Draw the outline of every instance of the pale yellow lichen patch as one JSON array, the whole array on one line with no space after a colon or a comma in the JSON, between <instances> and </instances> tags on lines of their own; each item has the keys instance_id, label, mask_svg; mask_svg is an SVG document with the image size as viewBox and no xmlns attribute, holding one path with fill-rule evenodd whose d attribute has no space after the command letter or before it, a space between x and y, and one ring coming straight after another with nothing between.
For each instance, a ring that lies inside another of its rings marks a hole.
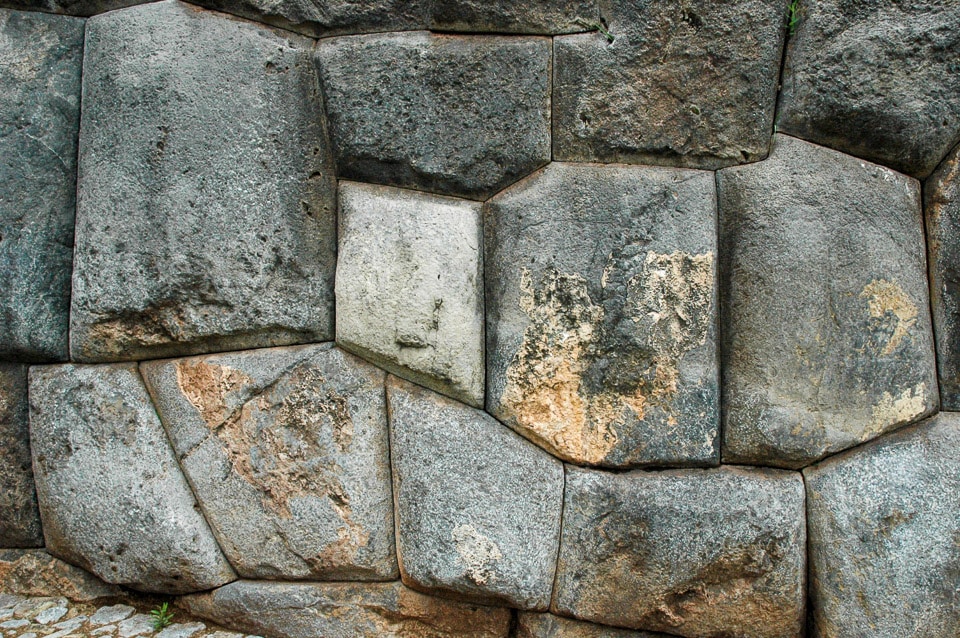
<instances>
[{"instance_id":1,"label":"pale yellow lichen patch","mask_svg":"<svg viewBox=\"0 0 960 638\"><path fill-rule=\"evenodd\" d=\"M922 382L912 388L906 388L897 397L885 391L880 400L872 409L872 418L870 423L863 433L862 440L870 439L884 432L891 426L908 423L923 414L926 408L926 384Z\"/></svg>"},{"instance_id":2,"label":"pale yellow lichen patch","mask_svg":"<svg viewBox=\"0 0 960 638\"><path fill-rule=\"evenodd\" d=\"M232 413L226 402L227 394L243 386L253 384L253 379L239 371L228 367L201 361L184 360L176 364L175 369L177 383L181 392L197 410L203 420L210 429L218 427Z\"/></svg>"},{"instance_id":3,"label":"pale yellow lichen patch","mask_svg":"<svg viewBox=\"0 0 960 638\"><path fill-rule=\"evenodd\" d=\"M493 577L492 568L494 563L502 559L502 553L497 545L473 526L468 524L461 524L452 530L451 537L457 552L466 567L466 574L474 582L479 585L484 585Z\"/></svg>"},{"instance_id":4,"label":"pale yellow lichen patch","mask_svg":"<svg viewBox=\"0 0 960 638\"><path fill-rule=\"evenodd\" d=\"M869 311L872 318L882 320L889 314L896 318L896 325L892 334L880 353L883 357L892 354L915 324L918 316L918 308L896 281L880 280L873 280L860 292L860 297L868 300Z\"/></svg>"}]
</instances>

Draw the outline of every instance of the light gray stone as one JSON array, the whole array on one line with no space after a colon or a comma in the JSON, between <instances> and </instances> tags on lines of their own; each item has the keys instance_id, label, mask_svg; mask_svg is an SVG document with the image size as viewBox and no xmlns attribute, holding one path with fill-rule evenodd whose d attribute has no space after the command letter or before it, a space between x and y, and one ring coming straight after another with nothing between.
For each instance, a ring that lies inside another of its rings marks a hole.
<instances>
[{"instance_id":1,"label":"light gray stone","mask_svg":"<svg viewBox=\"0 0 960 638\"><path fill-rule=\"evenodd\" d=\"M31 11L78 16L89 16L149 1L150 0L0 0L0 6L27 11Z\"/></svg>"},{"instance_id":2,"label":"light gray stone","mask_svg":"<svg viewBox=\"0 0 960 638\"><path fill-rule=\"evenodd\" d=\"M121 596L122 591L119 587L104 582L86 571L54 557L42 550L0 550L0 591L14 593L19 595L48 597L53 596L61 596L73 601L89 601L105 598L115 598Z\"/></svg>"},{"instance_id":3,"label":"light gray stone","mask_svg":"<svg viewBox=\"0 0 960 638\"><path fill-rule=\"evenodd\" d=\"M387 187L342 183L339 190L339 245L336 284L337 315L336 330L338 344L398 375L469 404L482 408L484 392L483 315L483 283L481 207L478 203Z\"/></svg>"},{"instance_id":4,"label":"light gray stone","mask_svg":"<svg viewBox=\"0 0 960 638\"><path fill-rule=\"evenodd\" d=\"M90 624L95 626L111 624L119 622L131 616L137 609L128 605L118 604L99 608L89 619Z\"/></svg>"},{"instance_id":5,"label":"light gray stone","mask_svg":"<svg viewBox=\"0 0 960 638\"><path fill-rule=\"evenodd\" d=\"M391 376L387 386L391 428L391 454L395 489L399 557L404 582L416 588L491 604L543 610L549 606L559 539L564 477L561 463L497 422L489 415Z\"/></svg>"},{"instance_id":6,"label":"light gray stone","mask_svg":"<svg viewBox=\"0 0 960 638\"><path fill-rule=\"evenodd\" d=\"M602 23L596 0L540 0L536 2L516 2L509 0L432 0L430 28L443 31L544 34L548 35L589 31Z\"/></svg>"},{"instance_id":7,"label":"light gray stone","mask_svg":"<svg viewBox=\"0 0 960 638\"><path fill-rule=\"evenodd\" d=\"M800 473L780 470L726 466L713 469L692 469L614 474L567 466L563 527L553 607L555 612L596 622L699 638L703 636L736 636L740 638L795 638L801 635L804 620L805 584L805 542L804 487Z\"/></svg>"},{"instance_id":8,"label":"light gray stone","mask_svg":"<svg viewBox=\"0 0 960 638\"><path fill-rule=\"evenodd\" d=\"M29 430L29 407L27 393L27 367L19 364L0 363L0 547L10 548L39 547L43 545L42 529L35 491L31 461Z\"/></svg>"},{"instance_id":9,"label":"light gray stone","mask_svg":"<svg viewBox=\"0 0 960 638\"><path fill-rule=\"evenodd\" d=\"M89 366L63 365L30 368L30 411L33 460L47 549L53 554L90 571L106 581L145 591L176 594L212 588L236 578L212 535L179 468L135 365Z\"/></svg>"},{"instance_id":10,"label":"light gray stone","mask_svg":"<svg viewBox=\"0 0 960 638\"><path fill-rule=\"evenodd\" d=\"M486 202L484 211L488 412L557 456L575 463L620 467L644 465L716 465L719 453L716 321L717 317L715 187L711 173L687 170L556 163Z\"/></svg>"},{"instance_id":11,"label":"light gray stone","mask_svg":"<svg viewBox=\"0 0 960 638\"><path fill-rule=\"evenodd\" d=\"M62 605L52 607L48 608L36 615L35 622L44 625L51 624L58 621L69 612L67 607Z\"/></svg>"},{"instance_id":12,"label":"light gray stone","mask_svg":"<svg viewBox=\"0 0 960 638\"><path fill-rule=\"evenodd\" d=\"M546 613L522 612L518 614L516 638L670 638L666 635L647 632L639 632L575 620Z\"/></svg>"},{"instance_id":13,"label":"light gray stone","mask_svg":"<svg viewBox=\"0 0 960 638\"><path fill-rule=\"evenodd\" d=\"M71 353L75 360L93 361L149 358L332 339L333 333L333 280L335 265L335 179L322 119L322 102L307 40L277 33L260 26L167 0L98 16L89 20L87 31L75 263L71 321Z\"/></svg>"},{"instance_id":14,"label":"light gray stone","mask_svg":"<svg viewBox=\"0 0 960 638\"><path fill-rule=\"evenodd\" d=\"M368 363L327 345L269 349L140 364L141 368L184 471L227 557L243 577L324 580L387 580L397 578L384 373Z\"/></svg>"},{"instance_id":15,"label":"light gray stone","mask_svg":"<svg viewBox=\"0 0 960 638\"><path fill-rule=\"evenodd\" d=\"M117 635L121 638L130 638L141 635L154 633L153 626L153 618L145 614L137 614L119 623L117 627Z\"/></svg>"},{"instance_id":16,"label":"light gray stone","mask_svg":"<svg viewBox=\"0 0 960 638\"><path fill-rule=\"evenodd\" d=\"M317 46L317 59L321 72L331 135L340 176L349 179L483 199L550 161L550 39L535 37L486 37L434 35L424 32L404 34L383 34L323 39Z\"/></svg>"},{"instance_id":17,"label":"light gray stone","mask_svg":"<svg viewBox=\"0 0 960 638\"><path fill-rule=\"evenodd\" d=\"M718 172L721 226L721 296L724 300L723 335L724 461L798 468L928 415L939 405L930 320L919 183L891 170L786 136L778 136L768 161Z\"/></svg>"},{"instance_id":18,"label":"light gray stone","mask_svg":"<svg viewBox=\"0 0 960 638\"><path fill-rule=\"evenodd\" d=\"M199 632L203 631L206 627L203 623L197 622L179 623L171 625L156 634L156 638L189 638Z\"/></svg>"}]
</instances>

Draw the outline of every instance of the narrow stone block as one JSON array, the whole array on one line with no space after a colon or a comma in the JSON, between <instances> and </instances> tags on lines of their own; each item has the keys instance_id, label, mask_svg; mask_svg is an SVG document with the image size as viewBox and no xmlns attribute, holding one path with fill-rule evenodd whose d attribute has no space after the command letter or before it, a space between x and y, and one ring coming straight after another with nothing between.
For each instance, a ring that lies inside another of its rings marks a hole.
<instances>
[{"instance_id":1,"label":"narrow stone block","mask_svg":"<svg viewBox=\"0 0 960 638\"><path fill-rule=\"evenodd\" d=\"M600 24L600 15L596 0L540 0L536 2L514 2L510 0L432 0L430 25L432 29L446 31L539 34L549 35L590 31Z\"/></svg>"},{"instance_id":2,"label":"narrow stone block","mask_svg":"<svg viewBox=\"0 0 960 638\"><path fill-rule=\"evenodd\" d=\"M0 591L9 594L36 597L64 597L74 601L90 601L100 599L121 597L124 592L120 587L105 582L86 571L63 561L42 550L9 549L0 551Z\"/></svg>"},{"instance_id":3,"label":"narrow stone block","mask_svg":"<svg viewBox=\"0 0 960 638\"><path fill-rule=\"evenodd\" d=\"M667 635L647 632L639 632L570 619L547 613L522 612L518 614L517 630L516 634L517 638L671 638Z\"/></svg>"},{"instance_id":4,"label":"narrow stone block","mask_svg":"<svg viewBox=\"0 0 960 638\"><path fill-rule=\"evenodd\" d=\"M43 546L43 535L32 470L29 425L29 408L27 392L27 366L0 362L0 548L26 548Z\"/></svg>"}]
</instances>

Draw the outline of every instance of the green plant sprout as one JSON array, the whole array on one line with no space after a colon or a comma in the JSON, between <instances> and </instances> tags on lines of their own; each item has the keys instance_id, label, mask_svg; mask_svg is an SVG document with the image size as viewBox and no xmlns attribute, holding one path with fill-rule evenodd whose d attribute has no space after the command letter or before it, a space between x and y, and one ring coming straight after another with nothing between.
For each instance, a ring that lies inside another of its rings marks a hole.
<instances>
[{"instance_id":1,"label":"green plant sprout","mask_svg":"<svg viewBox=\"0 0 960 638\"><path fill-rule=\"evenodd\" d=\"M150 615L153 619L153 626L154 630L159 631L165 628L171 624L175 612L171 611L167 602L165 602L150 611Z\"/></svg>"},{"instance_id":2,"label":"green plant sprout","mask_svg":"<svg viewBox=\"0 0 960 638\"><path fill-rule=\"evenodd\" d=\"M609 43L613 43L615 38L613 34L601 23L597 22L596 23L583 21L578 19L577 23L588 29L598 32L606 38Z\"/></svg>"},{"instance_id":3,"label":"green plant sprout","mask_svg":"<svg viewBox=\"0 0 960 638\"><path fill-rule=\"evenodd\" d=\"M788 7L787 20L788 35L792 36L795 32L800 19L800 0L791 0L791 1Z\"/></svg>"}]
</instances>

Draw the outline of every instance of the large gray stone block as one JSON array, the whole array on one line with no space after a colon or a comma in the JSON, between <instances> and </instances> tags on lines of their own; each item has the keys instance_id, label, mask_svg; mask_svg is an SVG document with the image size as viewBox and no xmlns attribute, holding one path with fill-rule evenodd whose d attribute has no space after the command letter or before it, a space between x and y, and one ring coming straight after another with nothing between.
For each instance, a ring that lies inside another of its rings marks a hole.
<instances>
[{"instance_id":1,"label":"large gray stone block","mask_svg":"<svg viewBox=\"0 0 960 638\"><path fill-rule=\"evenodd\" d=\"M432 29L447 31L541 34L547 35L588 31L600 24L600 11L596 0L539 0L535 2L515 2L511 0L433 0L431 8L430 25Z\"/></svg>"},{"instance_id":2,"label":"large gray stone block","mask_svg":"<svg viewBox=\"0 0 960 638\"><path fill-rule=\"evenodd\" d=\"M96 574L105 581L149 592L176 594L213 588L236 578L220 550L184 478L134 363L105 366L62 365L30 368L30 423L35 476L47 550L56 556Z\"/></svg>"},{"instance_id":3,"label":"large gray stone block","mask_svg":"<svg viewBox=\"0 0 960 638\"><path fill-rule=\"evenodd\" d=\"M299 346L145 363L140 366L182 467L223 550L240 575L247 578L334 580L387 580L397 578L387 422L383 371L355 357L328 346Z\"/></svg>"},{"instance_id":4,"label":"large gray stone block","mask_svg":"<svg viewBox=\"0 0 960 638\"><path fill-rule=\"evenodd\" d=\"M412 587L476 601L544 611L549 606L559 540L564 479L562 464L484 413L393 377L389 378L387 387L391 422L391 447L398 527L398 550L403 581Z\"/></svg>"},{"instance_id":5,"label":"large gray stone block","mask_svg":"<svg viewBox=\"0 0 960 638\"><path fill-rule=\"evenodd\" d=\"M671 638L664 634L645 632L639 632L570 619L547 613L520 612L518 616L516 638Z\"/></svg>"},{"instance_id":6,"label":"large gray stone block","mask_svg":"<svg viewBox=\"0 0 960 638\"><path fill-rule=\"evenodd\" d=\"M553 607L555 612L603 623L697 638L707 636L736 636L740 638L797 638L801 633L804 621L805 581L805 539L804 488L800 473L781 470L733 467L614 474L567 466L563 527Z\"/></svg>"},{"instance_id":7,"label":"large gray stone block","mask_svg":"<svg viewBox=\"0 0 960 638\"><path fill-rule=\"evenodd\" d=\"M84 22L80 19L0 9L0 142L0 358L33 361L67 360L68 354L68 321L75 207L77 137L80 115L80 93Z\"/></svg>"},{"instance_id":8,"label":"large gray stone block","mask_svg":"<svg viewBox=\"0 0 960 638\"><path fill-rule=\"evenodd\" d=\"M40 547L44 544L31 463L27 369L24 365L0 363L0 548Z\"/></svg>"},{"instance_id":9,"label":"large gray stone block","mask_svg":"<svg viewBox=\"0 0 960 638\"><path fill-rule=\"evenodd\" d=\"M919 183L891 170L786 136L778 136L768 161L718 172L721 226L721 295L724 300L724 461L797 468L926 416L939 405L929 310Z\"/></svg>"},{"instance_id":10,"label":"large gray stone block","mask_svg":"<svg viewBox=\"0 0 960 638\"><path fill-rule=\"evenodd\" d=\"M960 414L942 413L935 418L805 469L809 515L810 585L814 638L862 638L905 636L922 636L926 638L955 638L960 627L960 479Z\"/></svg>"},{"instance_id":11,"label":"large gray stone block","mask_svg":"<svg viewBox=\"0 0 960 638\"><path fill-rule=\"evenodd\" d=\"M150 0L0 0L0 6L27 11L32 11L79 16L89 16L146 2Z\"/></svg>"},{"instance_id":12,"label":"large gray stone block","mask_svg":"<svg viewBox=\"0 0 960 638\"><path fill-rule=\"evenodd\" d=\"M333 280L335 265L335 178L321 117L322 101L306 40L277 34L263 27L169 0L97 16L88 21L84 82L85 107L81 125L79 193L71 329L71 356L84 361L148 358L331 339L333 331Z\"/></svg>"},{"instance_id":13,"label":"large gray stone block","mask_svg":"<svg viewBox=\"0 0 960 638\"><path fill-rule=\"evenodd\" d=\"M479 199L483 199L550 161L550 39L537 37L447 36L418 32L405 34L383 34L324 39L317 45L317 59L321 72L332 141L340 177Z\"/></svg>"},{"instance_id":14,"label":"large gray stone block","mask_svg":"<svg viewBox=\"0 0 960 638\"><path fill-rule=\"evenodd\" d=\"M610 466L717 464L718 460L718 404L715 186L711 173L663 168L554 164L495 197L485 204L488 412L560 458L577 463Z\"/></svg>"}]
</instances>

